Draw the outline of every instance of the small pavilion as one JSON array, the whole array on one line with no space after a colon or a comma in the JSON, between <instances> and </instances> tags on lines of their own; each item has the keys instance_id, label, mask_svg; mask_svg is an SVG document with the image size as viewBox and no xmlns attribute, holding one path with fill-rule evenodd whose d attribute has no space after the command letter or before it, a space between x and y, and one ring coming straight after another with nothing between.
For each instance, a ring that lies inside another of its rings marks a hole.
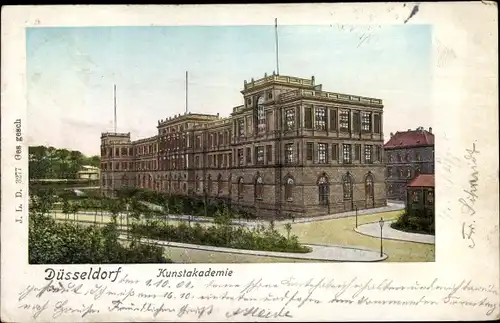
<instances>
[{"instance_id":1,"label":"small pavilion","mask_svg":"<svg viewBox=\"0 0 500 323\"><path fill-rule=\"evenodd\" d=\"M435 202L435 178L434 174L420 174L407 184L407 189L406 208L408 216L425 216L434 218Z\"/></svg>"}]
</instances>

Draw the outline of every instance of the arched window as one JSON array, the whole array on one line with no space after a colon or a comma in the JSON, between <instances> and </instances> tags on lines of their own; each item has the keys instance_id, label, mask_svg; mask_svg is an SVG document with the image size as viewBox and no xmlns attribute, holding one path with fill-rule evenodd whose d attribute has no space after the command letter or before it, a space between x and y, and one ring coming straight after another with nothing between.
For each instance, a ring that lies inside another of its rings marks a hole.
<instances>
[{"instance_id":1,"label":"arched window","mask_svg":"<svg viewBox=\"0 0 500 323\"><path fill-rule=\"evenodd\" d=\"M230 174L228 178L228 193L231 198L232 188L232 175Z\"/></svg>"},{"instance_id":2,"label":"arched window","mask_svg":"<svg viewBox=\"0 0 500 323\"><path fill-rule=\"evenodd\" d=\"M263 180L259 173L257 176L255 180L255 199L260 200L262 200L263 196Z\"/></svg>"},{"instance_id":3,"label":"arched window","mask_svg":"<svg viewBox=\"0 0 500 323\"><path fill-rule=\"evenodd\" d=\"M415 167L415 172L414 170L415 176L418 176L421 172L421 166L420 164L416 164Z\"/></svg>"},{"instance_id":4,"label":"arched window","mask_svg":"<svg viewBox=\"0 0 500 323\"><path fill-rule=\"evenodd\" d=\"M417 191L412 191L412 202L414 203L418 203L419 201L419 195Z\"/></svg>"},{"instance_id":5,"label":"arched window","mask_svg":"<svg viewBox=\"0 0 500 323\"><path fill-rule=\"evenodd\" d=\"M325 173L318 180L319 203L321 205L328 205L329 201L329 185L328 180Z\"/></svg>"},{"instance_id":6,"label":"arched window","mask_svg":"<svg viewBox=\"0 0 500 323\"><path fill-rule=\"evenodd\" d=\"M198 176L196 176L196 191L198 192L202 192L203 186L201 178Z\"/></svg>"},{"instance_id":7,"label":"arched window","mask_svg":"<svg viewBox=\"0 0 500 323\"><path fill-rule=\"evenodd\" d=\"M433 204L434 200L434 194L432 190L428 190L427 193L427 200L428 204Z\"/></svg>"},{"instance_id":8,"label":"arched window","mask_svg":"<svg viewBox=\"0 0 500 323\"><path fill-rule=\"evenodd\" d=\"M266 120L264 104L264 97L262 96L260 96L257 101L257 107L258 127L258 133L265 132L266 124Z\"/></svg>"},{"instance_id":9,"label":"arched window","mask_svg":"<svg viewBox=\"0 0 500 323\"><path fill-rule=\"evenodd\" d=\"M285 179L285 200L288 201L292 201L293 199L292 194L292 190L295 183L293 177L289 176Z\"/></svg>"},{"instance_id":10,"label":"arched window","mask_svg":"<svg viewBox=\"0 0 500 323\"><path fill-rule=\"evenodd\" d=\"M211 175L208 176L207 185L207 193L210 194L211 194L212 190L212 180Z\"/></svg>"},{"instance_id":11,"label":"arched window","mask_svg":"<svg viewBox=\"0 0 500 323\"><path fill-rule=\"evenodd\" d=\"M371 173L368 173L365 178L365 196L368 198L370 198L374 196L374 188L373 177Z\"/></svg>"},{"instance_id":12,"label":"arched window","mask_svg":"<svg viewBox=\"0 0 500 323\"><path fill-rule=\"evenodd\" d=\"M238 180L238 199L242 199L243 198L244 190L244 181L242 177L241 176Z\"/></svg>"},{"instance_id":13,"label":"arched window","mask_svg":"<svg viewBox=\"0 0 500 323\"><path fill-rule=\"evenodd\" d=\"M222 176L220 173L218 176L217 183L218 189L217 187L218 193L218 194L222 194L223 192L223 183Z\"/></svg>"},{"instance_id":14,"label":"arched window","mask_svg":"<svg viewBox=\"0 0 500 323\"><path fill-rule=\"evenodd\" d=\"M374 197L374 182L373 175L369 171L365 178L365 199L366 207L374 207L374 202L375 204Z\"/></svg>"},{"instance_id":15,"label":"arched window","mask_svg":"<svg viewBox=\"0 0 500 323\"><path fill-rule=\"evenodd\" d=\"M345 200L352 200L353 196L352 194L353 188L353 182L352 177L350 173L347 173L343 178L342 183L343 181L343 196Z\"/></svg>"}]
</instances>

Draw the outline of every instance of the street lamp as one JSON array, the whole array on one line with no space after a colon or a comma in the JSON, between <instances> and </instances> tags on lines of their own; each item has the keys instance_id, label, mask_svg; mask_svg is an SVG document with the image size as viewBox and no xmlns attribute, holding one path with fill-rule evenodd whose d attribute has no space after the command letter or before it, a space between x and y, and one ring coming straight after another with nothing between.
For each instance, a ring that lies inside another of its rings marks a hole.
<instances>
[{"instance_id":1,"label":"street lamp","mask_svg":"<svg viewBox=\"0 0 500 323\"><path fill-rule=\"evenodd\" d=\"M356 229L358 226L358 208L356 205L355 212Z\"/></svg>"},{"instance_id":2,"label":"street lamp","mask_svg":"<svg viewBox=\"0 0 500 323\"><path fill-rule=\"evenodd\" d=\"M380 229L381 229L380 233L381 231L380 238L380 256L383 257L383 237L382 233L383 231L384 221L382 217L381 218L379 221Z\"/></svg>"}]
</instances>

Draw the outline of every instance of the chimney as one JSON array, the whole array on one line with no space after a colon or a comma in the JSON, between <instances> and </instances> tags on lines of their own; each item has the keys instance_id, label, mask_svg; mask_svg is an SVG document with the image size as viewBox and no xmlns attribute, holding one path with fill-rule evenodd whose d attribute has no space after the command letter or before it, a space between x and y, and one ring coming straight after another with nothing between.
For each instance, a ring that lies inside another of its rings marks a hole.
<instances>
[{"instance_id":1,"label":"chimney","mask_svg":"<svg viewBox=\"0 0 500 323\"><path fill-rule=\"evenodd\" d=\"M429 133L432 133L432 127L429 127Z\"/></svg>"},{"instance_id":2,"label":"chimney","mask_svg":"<svg viewBox=\"0 0 500 323\"><path fill-rule=\"evenodd\" d=\"M394 133L392 131L390 134L391 139L394 135Z\"/></svg>"},{"instance_id":3,"label":"chimney","mask_svg":"<svg viewBox=\"0 0 500 323\"><path fill-rule=\"evenodd\" d=\"M219 118L219 113L217 113L217 118Z\"/></svg>"}]
</instances>

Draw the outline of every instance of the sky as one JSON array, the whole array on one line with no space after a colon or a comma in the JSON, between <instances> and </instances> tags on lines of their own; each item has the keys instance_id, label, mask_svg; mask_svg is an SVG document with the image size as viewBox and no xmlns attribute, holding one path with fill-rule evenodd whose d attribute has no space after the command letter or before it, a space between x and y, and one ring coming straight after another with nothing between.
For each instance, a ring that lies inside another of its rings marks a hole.
<instances>
[{"instance_id":1,"label":"sky","mask_svg":"<svg viewBox=\"0 0 500 323\"><path fill-rule=\"evenodd\" d=\"M242 91L244 80L258 79L276 70L275 25L255 26L88 27L56 27L30 28L26 30L28 129L28 145L47 145L81 151L87 155L100 154L100 132L113 131L113 84L117 86L117 132L131 132L132 140L156 135L157 120L185 112L185 71L189 71L189 111L195 113L208 113L229 116L233 107L243 104ZM379 98L384 101L384 135L387 142L390 132L422 126L426 128L433 126L431 105L432 87L432 28L428 25L287 26L278 26L279 52L279 70L281 75L309 78L314 75L317 84L323 84L324 91Z\"/></svg>"}]
</instances>

